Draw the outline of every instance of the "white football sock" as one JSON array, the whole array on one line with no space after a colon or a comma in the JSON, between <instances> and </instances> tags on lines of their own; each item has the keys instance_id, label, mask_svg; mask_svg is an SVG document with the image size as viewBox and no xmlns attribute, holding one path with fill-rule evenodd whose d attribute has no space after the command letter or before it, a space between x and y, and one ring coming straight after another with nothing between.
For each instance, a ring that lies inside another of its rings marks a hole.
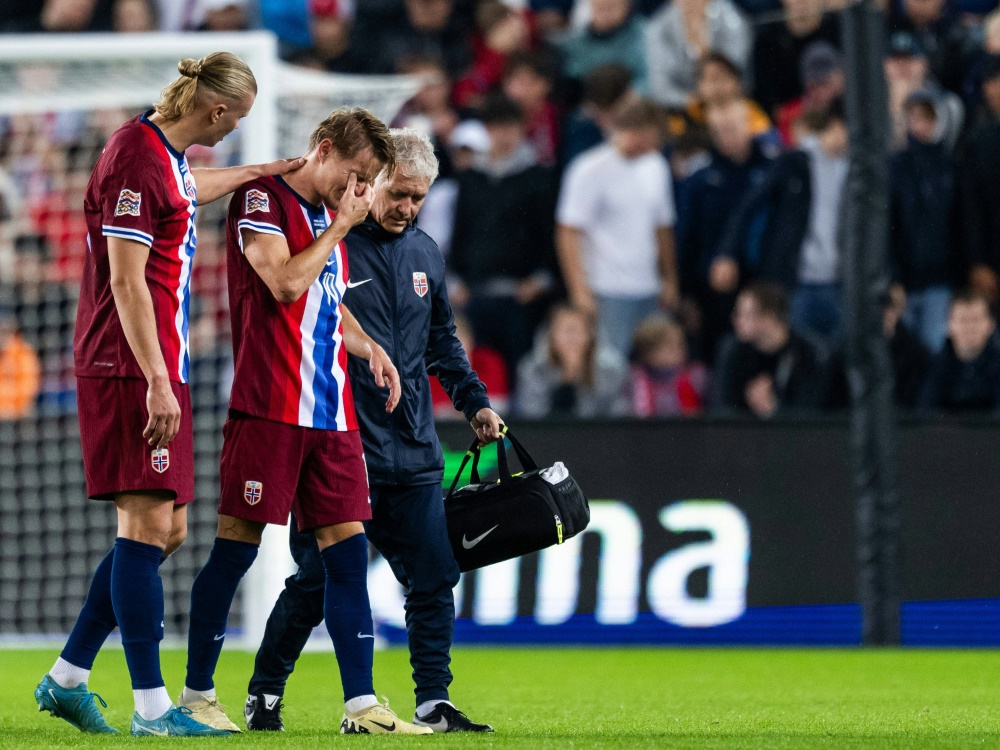
<instances>
[{"instance_id":1,"label":"white football sock","mask_svg":"<svg viewBox=\"0 0 1000 750\"><path fill-rule=\"evenodd\" d=\"M53 667L49 672L50 677L60 686L64 688L71 689L88 682L90 670L78 667L58 657Z\"/></svg>"},{"instance_id":2,"label":"white football sock","mask_svg":"<svg viewBox=\"0 0 1000 750\"><path fill-rule=\"evenodd\" d=\"M206 699L215 698L217 694L215 688L203 691L193 690L185 685L180 697L180 704L187 705Z\"/></svg>"},{"instance_id":3,"label":"white football sock","mask_svg":"<svg viewBox=\"0 0 1000 750\"><path fill-rule=\"evenodd\" d=\"M355 714L379 703L375 695L363 695L348 700L345 704L345 710L350 713Z\"/></svg>"},{"instance_id":4,"label":"white football sock","mask_svg":"<svg viewBox=\"0 0 1000 750\"><path fill-rule=\"evenodd\" d=\"M162 717L173 705L165 686L151 689L133 690L135 709L141 718L148 721Z\"/></svg>"},{"instance_id":5,"label":"white football sock","mask_svg":"<svg viewBox=\"0 0 1000 750\"><path fill-rule=\"evenodd\" d=\"M435 699L435 700L426 701L417 706L416 713L417 716L422 719L429 715L440 703L445 703L454 707L454 705L448 700Z\"/></svg>"}]
</instances>

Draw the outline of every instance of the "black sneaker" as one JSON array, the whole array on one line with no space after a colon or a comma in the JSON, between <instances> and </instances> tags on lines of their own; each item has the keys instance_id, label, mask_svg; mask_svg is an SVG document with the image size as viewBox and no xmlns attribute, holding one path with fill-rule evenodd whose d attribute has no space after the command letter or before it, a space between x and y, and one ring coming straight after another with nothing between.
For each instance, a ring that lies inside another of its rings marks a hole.
<instances>
[{"instance_id":1,"label":"black sneaker","mask_svg":"<svg viewBox=\"0 0 1000 750\"><path fill-rule=\"evenodd\" d=\"M246 702L244 712L248 731L285 731L280 713L283 706L280 696L261 694L249 696Z\"/></svg>"},{"instance_id":2,"label":"black sneaker","mask_svg":"<svg viewBox=\"0 0 1000 750\"><path fill-rule=\"evenodd\" d=\"M466 714L447 702L439 702L430 713L422 717L415 715L413 723L418 726L425 726L431 728L435 733L458 732L472 732L493 733L493 728L487 724L479 724L471 721Z\"/></svg>"}]
</instances>

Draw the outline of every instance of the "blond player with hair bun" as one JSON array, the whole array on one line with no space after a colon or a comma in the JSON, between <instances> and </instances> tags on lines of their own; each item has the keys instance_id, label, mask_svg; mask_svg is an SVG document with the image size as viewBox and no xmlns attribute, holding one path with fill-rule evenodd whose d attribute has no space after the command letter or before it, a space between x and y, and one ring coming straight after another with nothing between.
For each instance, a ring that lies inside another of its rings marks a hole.
<instances>
[{"instance_id":1,"label":"blond player with hair bun","mask_svg":"<svg viewBox=\"0 0 1000 750\"><path fill-rule=\"evenodd\" d=\"M190 708L173 706L160 672L159 643L163 636L164 600L158 565L181 545L186 535L187 504L194 499L192 413L188 384L191 268L196 246L196 206L214 201L254 178L290 172L305 162L300 159L221 169L191 169L184 151L192 145L212 147L228 135L251 110L258 88L252 72L238 56L218 51L199 60L185 59L177 65L181 76L168 86L156 107L124 123L109 140L91 175L84 206L88 230L74 342L79 418L88 496L116 503L119 524L114 545L98 566L77 622L59 658L34 691L38 707L88 733L118 733L104 721L86 684L96 655L112 629L119 627L131 678L135 704L130 730L134 735L197 736L230 734L196 720Z\"/></svg>"}]
</instances>

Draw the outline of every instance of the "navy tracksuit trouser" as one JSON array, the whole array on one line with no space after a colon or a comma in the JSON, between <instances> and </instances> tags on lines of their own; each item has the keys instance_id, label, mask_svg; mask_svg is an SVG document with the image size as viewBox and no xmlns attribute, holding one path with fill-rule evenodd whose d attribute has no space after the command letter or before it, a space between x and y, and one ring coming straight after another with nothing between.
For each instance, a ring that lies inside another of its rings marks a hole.
<instances>
[{"instance_id":1,"label":"navy tracksuit trouser","mask_svg":"<svg viewBox=\"0 0 1000 750\"><path fill-rule=\"evenodd\" d=\"M452 676L449 666L455 616L453 588L457 585L460 573L448 540L442 490L438 483L414 486L371 486L370 491L373 519L365 524L367 537L389 563L405 592L405 618L417 705L425 701L447 699ZM296 574L288 578L267 622L264 638L256 656L254 673L249 686L249 694L283 695L286 682L311 633L323 620L325 573L314 535L310 532L298 532L294 520L290 527L290 550L299 568Z\"/></svg>"}]
</instances>

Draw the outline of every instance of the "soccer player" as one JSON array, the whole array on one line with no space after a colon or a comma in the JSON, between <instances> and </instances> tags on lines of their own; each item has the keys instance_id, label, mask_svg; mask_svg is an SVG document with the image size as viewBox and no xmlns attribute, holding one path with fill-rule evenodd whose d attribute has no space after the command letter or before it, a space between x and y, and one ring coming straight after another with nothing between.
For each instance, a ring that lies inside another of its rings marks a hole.
<instances>
[{"instance_id":1,"label":"soccer player","mask_svg":"<svg viewBox=\"0 0 1000 750\"><path fill-rule=\"evenodd\" d=\"M348 278L348 256L342 240L367 215L372 199L372 182L382 169L393 170L394 151L387 127L364 109L337 109L313 131L305 165L286 179L267 178L246 183L231 199L227 228L229 288L232 319L235 372L221 461L221 495L218 533L210 558L193 585L187 675L180 703L189 707L200 720L217 728L238 731L219 706L213 682L230 608L238 583L255 559L266 523L285 525L293 508L299 530L314 535L325 572L323 612L336 652L344 694L343 733L430 734L430 730L403 722L375 697L372 680L374 633L367 588L368 547L362 522L371 517L367 475L347 370L348 352L365 360L377 386L390 388L382 410L391 413L399 399L399 377L383 349L367 336L341 305Z\"/></svg>"},{"instance_id":2,"label":"soccer player","mask_svg":"<svg viewBox=\"0 0 1000 750\"><path fill-rule=\"evenodd\" d=\"M98 710L86 685L96 654L115 625L120 629L135 700L132 734L203 735L220 734L172 705L161 676L158 647L163 634L164 599L158 568L163 559L179 547L186 535L186 506L194 496L192 421L188 386L188 332L191 265L195 248L195 206L216 200L253 177L295 169L301 160L226 169L191 170L183 151L191 145L215 146L249 113L257 91L253 73L237 56L223 52L179 62L180 77L167 87L155 109L127 122L111 137L95 167L86 192L87 248L74 342L82 449L89 497L116 502L119 528L114 546L98 566L80 614L62 654L34 691L38 706L85 732L114 733Z\"/></svg>"},{"instance_id":3,"label":"soccer player","mask_svg":"<svg viewBox=\"0 0 1000 750\"><path fill-rule=\"evenodd\" d=\"M368 537L388 561L406 592L406 622L417 704L414 723L441 732L491 732L491 726L473 722L449 701L450 660L455 614L453 590L460 576L448 539L441 486L445 464L435 431L427 371L436 374L455 405L465 415L483 444L498 439L502 420L490 407L486 389L472 369L457 337L446 289L444 258L432 239L413 225L439 169L429 139L414 130L392 130L397 159L394 174L379 177L369 219L351 231L346 242L352 265L346 301L366 330L385 341L400 369L406 407L389 416L382 407L384 395L365 374L363 362L351 358L349 366L371 485L372 519L366 526ZM250 685L245 713L249 729L281 729L280 707L286 681L313 628L323 619L323 566L316 543L307 535L291 531L290 547L300 570L289 579L268 621Z\"/></svg>"}]
</instances>

